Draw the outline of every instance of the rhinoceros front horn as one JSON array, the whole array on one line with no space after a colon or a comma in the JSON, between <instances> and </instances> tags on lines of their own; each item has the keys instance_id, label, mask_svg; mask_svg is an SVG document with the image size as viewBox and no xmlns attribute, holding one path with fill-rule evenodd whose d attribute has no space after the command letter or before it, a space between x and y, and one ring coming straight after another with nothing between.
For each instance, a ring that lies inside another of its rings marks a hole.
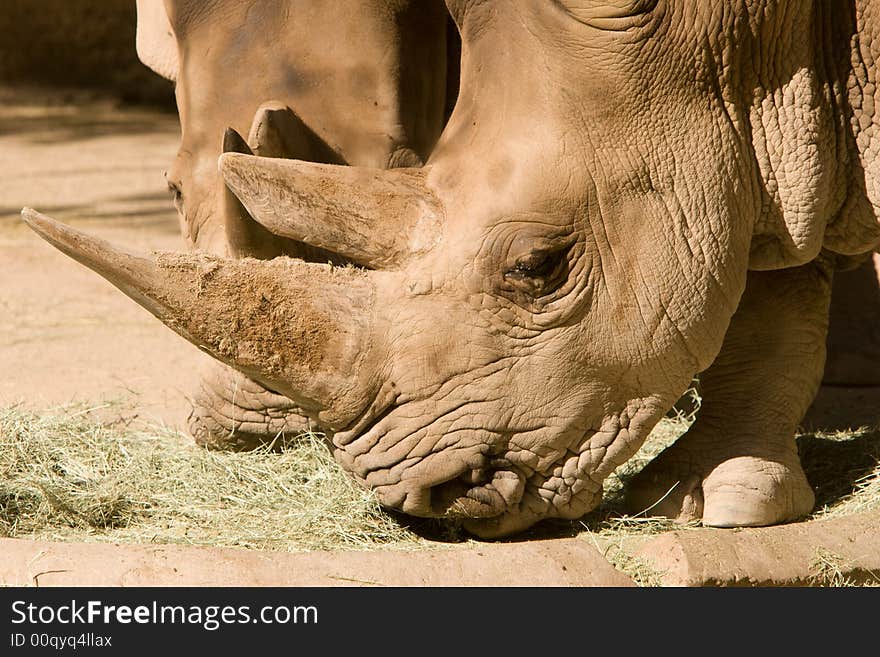
<instances>
[{"instance_id":1,"label":"rhinoceros front horn","mask_svg":"<svg viewBox=\"0 0 880 657\"><path fill-rule=\"evenodd\" d=\"M331 429L343 427L362 409L370 391L359 390L353 381L375 378L359 376L357 370L368 360L367 345L377 343L371 334L374 287L370 272L350 267L339 268L282 257L269 261L249 259L236 260L191 253L170 253L136 254L114 247L107 242L81 232L30 209L24 209L22 218L37 234L69 256L100 274L174 331L218 359L297 402L312 417Z\"/></svg>"},{"instance_id":2,"label":"rhinoceros front horn","mask_svg":"<svg viewBox=\"0 0 880 657\"><path fill-rule=\"evenodd\" d=\"M431 248L440 237L441 206L435 195L425 186L426 169L370 169L247 155L243 153L227 152L220 157L220 169L227 185L235 194L253 218L272 233L337 253L360 265L374 269L392 269Z\"/></svg>"}]
</instances>

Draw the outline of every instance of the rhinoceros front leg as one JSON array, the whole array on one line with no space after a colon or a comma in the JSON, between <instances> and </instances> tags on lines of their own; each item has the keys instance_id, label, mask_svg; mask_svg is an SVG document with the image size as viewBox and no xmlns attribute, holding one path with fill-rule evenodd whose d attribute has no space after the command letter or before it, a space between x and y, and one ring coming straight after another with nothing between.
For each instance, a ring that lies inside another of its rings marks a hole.
<instances>
[{"instance_id":1,"label":"rhinoceros front leg","mask_svg":"<svg viewBox=\"0 0 880 657\"><path fill-rule=\"evenodd\" d=\"M234 450L249 450L271 442L282 436L293 436L309 428L309 422L290 399L267 389L258 383L222 363L211 360L203 367L198 390L192 400L193 407L188 420L189 429L197 444L211 449Z\"/></svg>"},{"instance_id":2,"label":"rhinoceros front leg","mask_svg":"<svg viewBox=\"0 0 880 657\"><path fill-rule=\"evenodd\" d=\"M643 511L684 521L701 520L704 525L723 527L768 525L793 520L810 512L816 499L801 466L794 437L796 429L818 389L823 372L832 269L823 261L792 269L749 273L746 290L715 362L700 376L703 398L698 417L687 433L663 452L629 483L627 503L632 512Z\"/></svg>"}]
</instances>

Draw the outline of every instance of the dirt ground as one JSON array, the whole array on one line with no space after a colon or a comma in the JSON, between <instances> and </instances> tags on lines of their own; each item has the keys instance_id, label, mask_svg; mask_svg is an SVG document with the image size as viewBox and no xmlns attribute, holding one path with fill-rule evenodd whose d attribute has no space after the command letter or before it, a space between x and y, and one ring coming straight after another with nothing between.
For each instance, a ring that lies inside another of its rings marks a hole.
<instances>
[{"instance_id":1,"label":"dirt ground","mask_svg":"<svg viewBox=\"0 0 880 657\"><path fill-rule=\"evenodd\" d=\"M175 250L181 247L176 216L162 175L174 156L180 136L176 115L117 106L112 102L82 94L62 94L40 90L0 89L0 373L0 406L18 403L37 410L83 401L95 406L112 401L122 403L128 416L180 427L188 412L188 395L201 354L106 282L45 243L22 224L18 212L27 205L132 249Z\"/></svg>"}]
</instances>

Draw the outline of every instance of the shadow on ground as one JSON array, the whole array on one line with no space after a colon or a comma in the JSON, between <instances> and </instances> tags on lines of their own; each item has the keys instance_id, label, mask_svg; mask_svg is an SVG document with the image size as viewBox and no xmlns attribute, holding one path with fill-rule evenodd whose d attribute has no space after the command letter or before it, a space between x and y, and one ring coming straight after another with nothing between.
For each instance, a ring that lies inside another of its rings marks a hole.
<instances>
[{"instance_id":1,"label":"shadow on ground","mask_svg":"<svg viewBox=\"0 0 880 657\"><path fill-rule=\"evenodd\" d=\"M32 144L49 144L125 135L129 136L166 133L178 125L177 115L172 112L158 112L153 108L145 108L126 104L105 94L78 89L66 89L23 86L2 86L0 90L0 137L9 136L24 140Z\"/></svg>"},{"instance_id":2,"label":"shadow on ground","mask_svg":"<svg viewBox=\"0 0 880 657\"><path fill-rule=\"evenodd\" d=\"M168 194L163 192L110 196L93 203L67 204L46 204L39 207L39 211L58 219L65 219L82 217L91 220L120 220L127 226L137 226L143 228L153 227L162 233L172 232L176 234L178 230L170 205ZM0 206L0 226L4 222L16 223L20 221L21 206Z\"/></svg>"},{"instance_id":3,"label":"shadow on ground","mask_svg":"<svg viewBox=\"0 0 880 657\"><path fill-rule=\"evenodd\" d=\"M832 505L854 492L859 482L876 470L880 461L880 429L875 427L861 429L851 433L845 432L830 434L821 433L803 434L798 439L798 446L805 472L816 493L817 500L816 509L820 510L824 507Z\"/></svg>"},{"instance_id":4,"label":"shadow on ground","mask_svg":"<svg viewBox=\"0 0 880 657\"><path fill-rule=\"evenodd\" d=\"M121 121L106 117L85 119L73 114L47 112L41 116L30 116L21 113L0 118L0 136L10 135L25 139L34 144L43 144L70 141L81 141L93 138L105 138L115 135L134 135L167 132L168 120L152 120L147 114L134 120Z\"/></svg>"}]
</instances>

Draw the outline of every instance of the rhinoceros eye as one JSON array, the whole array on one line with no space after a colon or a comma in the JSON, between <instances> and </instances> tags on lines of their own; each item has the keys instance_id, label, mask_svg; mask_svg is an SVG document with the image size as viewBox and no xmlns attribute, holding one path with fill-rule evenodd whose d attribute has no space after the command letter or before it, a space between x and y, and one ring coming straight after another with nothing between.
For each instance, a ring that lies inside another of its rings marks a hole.
<instances>
[{"instance_id":1,"label":"rhinoceros eye","mask_svg":"<svg viewBox=\"0 0 880 657\"><path fill-rule=\"evenodd\" d=\"M557 289L567 279L568 269L567 248L559 249L539 249L533 250L518 258L512 268L508 269L504 275L505 281L519 291L527 294L533 298L538 298L546 295Z\"/></svg>"},{"instance_id":2,"label":"rhinoceros eye","mask_svg":"<svg viewBox=\"0 0 880 657\"><path fill-rule=\"evenodd\" d=\"M183 211L183 193L179 184L170 180L168 182L168 189L172 197L172 200L176 209L181 212Z\"/></svg>"}]
</instances>

